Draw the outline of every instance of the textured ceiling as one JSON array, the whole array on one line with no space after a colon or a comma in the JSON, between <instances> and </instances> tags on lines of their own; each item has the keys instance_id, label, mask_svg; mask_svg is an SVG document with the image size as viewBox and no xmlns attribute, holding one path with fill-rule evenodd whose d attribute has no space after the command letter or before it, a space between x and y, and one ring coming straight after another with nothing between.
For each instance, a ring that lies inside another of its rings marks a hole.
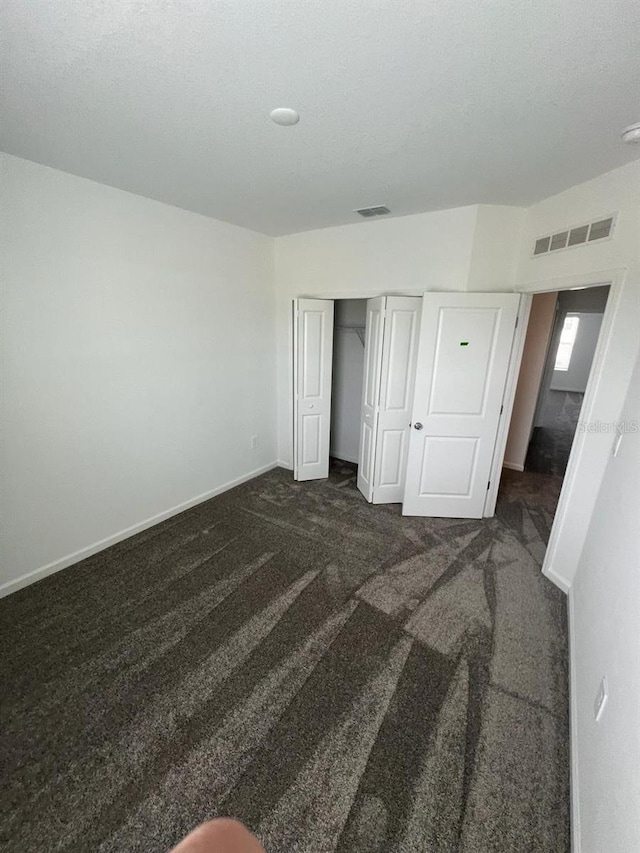
<instances>
[{"instance_id":1,"label":"textured ceiling","mask_svg":"<svg viewBox=\"0 0 640 853\"><path fill-rule=\"evenodd\" d=\"M0 149L129 191L275 235L361 220L351 209L386 203L396 215L476 203L526 205L636 158L639 150L619 143L621 128L640 119L640 4L635 0L255 0L1 0L3 98ZM290 105L302 114L294 128L281 128L268 121L271 108Z\"/></svg>"}]
</instances>

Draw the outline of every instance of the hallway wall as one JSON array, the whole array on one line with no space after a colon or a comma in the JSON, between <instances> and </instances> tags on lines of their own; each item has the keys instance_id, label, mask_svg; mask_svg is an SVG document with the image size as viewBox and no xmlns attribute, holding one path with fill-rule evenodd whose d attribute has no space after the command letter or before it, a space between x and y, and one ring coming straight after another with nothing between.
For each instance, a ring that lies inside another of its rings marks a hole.
<instances>
[{"instance_id":1,"label":"hallway wall","mask_svg":"<svg viewBox=\"0 0 640 853\"><path fill-rule=\"evenodd\" d=\"M555 316L557 293L551 292L533 296L520 370L506 447L504 466L519 471L523 470L530 438L539 390L545 364L545 359Z\"/></svg>"},{"instance_id":2,"label":"hallway wall","mask_svg":"<svg viewBox=\"0 0 640 853\"><path fill-rule=\"evenodd\" d=\"M550 389L557 391L577 392L584 394L588 380L602 322L603 314L593 313L578 313L578 328L572 350L569 366L566 371L554 369Z\"/></svg>"}]
</instances>

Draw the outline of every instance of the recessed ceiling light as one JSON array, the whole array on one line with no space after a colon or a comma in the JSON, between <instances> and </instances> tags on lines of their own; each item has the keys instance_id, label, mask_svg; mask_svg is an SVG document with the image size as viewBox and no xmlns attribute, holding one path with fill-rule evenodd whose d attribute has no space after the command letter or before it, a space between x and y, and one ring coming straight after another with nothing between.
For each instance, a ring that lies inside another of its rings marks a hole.
<instances>
[{"instance_id":1,"label":"recessed ceiling light","mask_svg":"<svg viewBox=\"0 0 640 853\"><path fill-rule=\"evenodd\" d=\"M640 121L624 129L621 135L622 141L629 144L635 144L640 143Z\"/></svg>"},{"instance_id":2,"label":"recessed ceiling light","mask_svg":"<svg viewBox=\"0 0 640 853\"><path fill-rule=\"evenodd\" d=\"M270 117L274 123L283 126L291 126L297 124L299 121L299 115L295 110L288 108L277 108L270 113Z\"/></svg>"}]
</instances>

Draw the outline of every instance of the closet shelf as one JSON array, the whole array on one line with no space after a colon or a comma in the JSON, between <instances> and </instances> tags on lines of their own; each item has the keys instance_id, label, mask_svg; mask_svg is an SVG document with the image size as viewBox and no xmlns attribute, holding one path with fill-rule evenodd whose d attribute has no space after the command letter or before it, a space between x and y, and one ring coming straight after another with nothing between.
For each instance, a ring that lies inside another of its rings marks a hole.
<instances>
[{"instance_id":1,"label":"closet shelf","mask_svg":"<svg viewBox=\"0 0 640 853\"><path fill-rule=\"evenodd\" d=\"M361 326L346 326L339 325L335 326L335 331L340 331L355 332L360 340L363 346L365 345L365 327Z\"/></svg>"}]
</instances>

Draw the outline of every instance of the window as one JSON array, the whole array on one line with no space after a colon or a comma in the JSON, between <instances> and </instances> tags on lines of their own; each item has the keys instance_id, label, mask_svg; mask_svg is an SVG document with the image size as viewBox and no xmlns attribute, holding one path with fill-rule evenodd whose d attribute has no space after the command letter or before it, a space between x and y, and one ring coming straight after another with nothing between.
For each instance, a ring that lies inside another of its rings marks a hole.
<instances>
[{"instance_id":1,"label":"window","mask_svg":"<svg viewBox=\"0 0 640 853\"><path fill-rule=\"evenodd\" d=\"M571 359L573 349L577 334L579 323L579 317L574 314L568 314L565 318L556 355L554 370L559 371L568 371Z\"/></svg>"}]
</instances>

